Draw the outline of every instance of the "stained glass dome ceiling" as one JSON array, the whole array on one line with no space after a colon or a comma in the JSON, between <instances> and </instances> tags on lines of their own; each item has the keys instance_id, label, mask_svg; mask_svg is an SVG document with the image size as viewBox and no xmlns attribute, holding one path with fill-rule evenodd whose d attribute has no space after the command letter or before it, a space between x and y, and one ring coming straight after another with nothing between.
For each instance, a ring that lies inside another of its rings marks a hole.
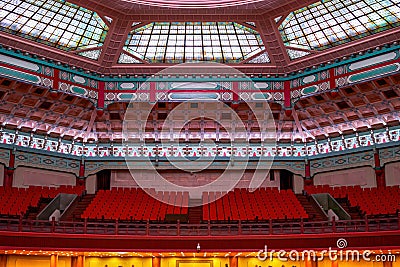
<instances>
[{"instance_id":1,"label":"stained glass dome ceiling","mask_svg":"<svg viewBox=\"0 0 400 267\"><path fill-rule=\"evenodd\" d=\"M108 27L105 22L101 19L97 13L64 1L52 0L2 0L0 3L0 30L7 32L32 40L67 51L98 47L102 45L108 31Z\"/></svg>"},{"instance_id":2,"label":"stained glass dome ceiling","mask_svg":"<svg viewBox=\"0 0 400 267\"><path fill-rule=\"evenodd\" d=\"M242 61L258 54L265 50L262 39L256 31L250 28L234 22L180 22L172 23L166 22L164 23L151 23L133 30L129 35L124 48L125 52L131 54L132 57L152 63L176 63L191 62L208 61L224 63L236 63ZM134 62L125 62L124 58L120 58L120 63L136 63Z\"/></svg>"},{"instance_id":3,"label":"stained glass dome ceiling","mask_svg":"<svg viewBox=\"0 0 400 267\"><path fill-rule=\"evenodd\" d=\"M242 5L261 2L265 0L125 0L123 1L134 3L153 6L173 8L212 8L225 7Z\"/></svg>"},{"instance_id":4,"label":"stained glass dome ceiling","mask_svg":"<svg viewBox=\"0 0 400 267\"><path fill-rule=\"evenodd\" d=\"M229 64L246 73L258 74L262 73L275 74L297 71L336 59L351 55L356 49L365 51L400 40L400 2L396 0L325 0L321 1L299 0L148 0L2 0L0 4L0 45L54 60L96 73L117 74L130 72L140 74L155 73L165 68L165 64L178 64L184 62L208 61ZM184 9L162 7L197 7ZM208 9L198 9L206 5Z\"/></svg>"},{"instance_id":5,"label":"stained glass dome ceiling","mask_svg":"<svg viewBox=\"0 0 400 267\"><path fill-rule=\"evenodd\" d=\"M290 13L279 26L279 30L286 46L290 46L310 50L322 50L346 43L396 27L400 26L400 2L397 0L332 0L328 1L321 1Z\"/></svg>"}]
</instances>

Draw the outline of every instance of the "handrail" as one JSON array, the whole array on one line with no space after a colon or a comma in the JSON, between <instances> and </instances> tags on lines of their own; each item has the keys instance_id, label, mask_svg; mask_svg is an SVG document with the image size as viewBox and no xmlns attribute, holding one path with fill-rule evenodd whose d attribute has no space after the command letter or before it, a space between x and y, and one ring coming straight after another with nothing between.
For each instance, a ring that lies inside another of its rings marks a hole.
<instances>
[{"instance_id":1,"label":"handrail","mask_svg":"<svg viewBox=\"0 0 400 267\"><path fill-rule=\"evenodd\" d=\"M213 223L209 222L197 224L169 223L135 222L119 222L118 220L114 222L90 221L87 220L70 222L64 221L57 222L54 220L50 222L46 220L32 220L20 218L0 218L0 231L11 232L55 233L68 234L122 235L139 236L235 236L258 235L310 234L339 233L369 232L392 231L400 230L400 214L396 216L381 218L368 218L356 220L324 221L298 221L276 222L271 221L255 222L245 222Z\"/></svg>"}]
</instances>

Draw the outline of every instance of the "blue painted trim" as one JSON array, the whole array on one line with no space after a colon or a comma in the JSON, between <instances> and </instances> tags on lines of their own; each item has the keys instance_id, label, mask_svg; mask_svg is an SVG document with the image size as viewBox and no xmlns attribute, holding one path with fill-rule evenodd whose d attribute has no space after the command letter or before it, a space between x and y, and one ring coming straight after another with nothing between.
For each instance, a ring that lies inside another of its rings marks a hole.
<instances>
[{"instance_id":1,"label":"blue painted trim","mask_svg":"<svg viewBox=\"0 0 400 267\"><path fill-rule=\"evenodd\" d=\"M58 64L47 62L49 61L42 60L36 57L26 56L20 53L18 53L12 50L8 50L1 46L0 44L0 53L10 56L25 60L34 63L57 69L75 74L81 76L91 79L100 79L100 77L88 74L82 71L76 70L74 70L70 68L65 67L62 65L56 65Z\"/></svg>"},{"instance_id":2,"label":"blue painted trim","mask_svg":"<svg viewBox=\"0 0 400 267\"><path fill-rule=\"evenodd\" d=\"M362 147L349 149L345 149L341 151L336 151L326 154L322 154L300 157L287 156L285 157L280 156L270 157L255 157L249 156L247 159L256 161L263 160L269 161L273 159L276 160L302 161L306 158L311 159L319 159L328 158L334 156L341 156L363 152L368 151L372 151L374 147L379 148L387 148L400 146L400 141L392 141L382 144L375 144L368 147ZM49 156L53 156L61 158L67 158L79 160L83 157L67 154L61 154L56 152L19 146L1 143L0 144L0 148L4 148L10 150L15 148L16 150L20 151ZM97 156L93 157L85 157L85 160L90 161L99 161L103 160L114 161L119 161L126 158L124 157L110 157L108 156L104 157ZM231 159L231 157L222 157L219 156L215 157L200 157L204 160L213 159L225 161ZM128 159L131 161L143 160L144 157L129 157ZM388 127L389 131L400 129L399 125L394 127ZM7 129L3 129L4 133L15 133L15 131ZM100 147L111 147L111 144L99 144ZM240 161L246 157L233 157L236 161ZM96 144L85 144L85 147L94 147ZM355 137L355 134L345 135L345 138L351 137ZM48 140L58 141L58 139L49 137ZM257 147L260 145L250 144L249 147ZM375 132L385 132L385 129L380 129ZM35 134L34 137L43 138L45 137ZM359 134L361 136L369 134L367 132ZM29 137L30 134L22 133L20 134ZM83 146L83 143L75 143L75 145ZM198 157L185 157L191 159L197 159ZM307 145L312 146L315 144L311 142ZM159 160L163 159L168 157L158 157ZM339 140L342 138L335 138L332 140ZM150 157L150 159L156 159L156 157ZM286 145L290 148L290 143ZM73 142L69 141L67 142L70 144Z\"/></svg>"},{"instance_id":3,"label":"blue painted trim","mask_svg":"<svg viewBox=\"0 0 400 267\"><path fill-rule=\"evenodd\" d=\"M371 147L361 147L349 150L335 151L328 154L324 154L309 156L308 159L311 160L316 160L333 157L336 156L343 156L360 153L370 151L374 150L373 149L372 145ZM348 152L352 151L351 152L351 153Z\"/></svg>"},{"instance_id":4,"label":"blue painted trim","mask_svg":"<svg viewBox=\"0 0 400 267\"><path fill-rule=\"evenodd\" d=\"M371 52L362 55L358 55L355 57L349 57L351 58L344 60L339 61L341 62L333 62L332 64L318 67L315 69L308 71L306 71L300 74L291 75L290 77L294 79L300 78L306 76L319 73L319 72L324 71L341 66L346 65L347 65L370 58L400 49L400 45L395 45L397 46L386 47L379 50L374 50Z\"/></svg>"},{"instance_id":5,"label":"blue painted trim","mask_svg":"<svg viewBox=\"0 0 400 267\"><path fill-rule=\"evenodd\" d=\"M63 154L55 152L37 149L30 148L17 146L13 145L0 143L0 148L12 150L15 148L16 150L17 151L30 153L38 155L49 156L66 159L76 160L80 161L82 157L68 154Z\"/></svg>"},{"instance_id":6,"label":"blue painted trim","mask_svg":"<svg viewBox=\"0 0 400 267\"><path fill-rule=\"evenodd\" d=\"M340 66L346 65L379 55L400 49L400 45L393 45L389 47L385 47L379 50L373 50L372 52L361 55L358 55L354 57L327 65L317 67L317 68L294 74L288 73L287 77L282 77L274 78L276 77L264 78L254 77L252 78L248 77L244 79L242 78L211 78L207 77L203 78L195 77L197 78L180 78L173 77L169 78L151 78L151 76L144 78L137 78L133 77L129 78L115 78L105 77L103 78L96 75L86 73L75 69L76 70L60 65L29 56L24 55L15 51L6 49L0 45L0 53L4 54L45 66L54 68L97 81L110 82L143 82L151 80L158 82L178 82L182 81L191 82L226 81L247 81L251 80L255 82L283 82L308 76ZM233 64L229 66L235 67Z\"/></svg>"}]
</instances>

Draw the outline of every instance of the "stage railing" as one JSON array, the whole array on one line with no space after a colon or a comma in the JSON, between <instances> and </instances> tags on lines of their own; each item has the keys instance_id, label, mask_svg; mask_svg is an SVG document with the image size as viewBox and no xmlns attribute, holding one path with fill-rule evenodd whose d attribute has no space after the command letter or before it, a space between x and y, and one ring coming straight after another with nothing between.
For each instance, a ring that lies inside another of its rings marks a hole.
<instances>
[{"instance_id":1,"label":"stage railing","mask_svg":"<svg viewBox=\"0 0 400 267\"><path fill-rule=\"evenodd\" d=\"M157 236L234 236L257 235L276 235L309 234L340 233L368 232L391 231L400 230L400 215L396 216L381 218L366 218L361 220L331 221L302 221L275 222L271 221L257 222L244 222L214 223L209 222L200 224L172 223L130 222L121 222L117 221L113 222L90 221L86 220L81 222L77 221L71 222L63 221L59 222L53 221L29 220L20 218L0 218L0 231L13 232L21 232L44 233L103 235Z\"/></svg>"}]
</instances>

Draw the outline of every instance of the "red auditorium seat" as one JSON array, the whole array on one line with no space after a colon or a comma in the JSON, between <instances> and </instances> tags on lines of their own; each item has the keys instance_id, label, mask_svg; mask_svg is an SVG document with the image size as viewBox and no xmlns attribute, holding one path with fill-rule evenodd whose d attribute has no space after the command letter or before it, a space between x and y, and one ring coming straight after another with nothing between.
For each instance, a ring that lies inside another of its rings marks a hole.
<instances>
[{"instance_id":1,"label":"red auditorium seat","mask_svg":"<svg viewBox=\"0 0 400 267\"><path fill-rule=\"evenodd\" d=\"M335 198L347 198L352 207L357 207L365 214L369 216L384 215L396 214L399 210L400 196L400 188L397 186L382 188L362 188L359 186L353 186L331 187L327 185L322 186L309 186L305 187L306 194L329 193Z\"/></svg>"},{"instance_id":2,"label":"red auditorium seat","mask_svg":"<svg viewBox=\"0 0 400 267\"><path fill-rule=\"evenodd\" d=\"M158 197L155 199L151 196L141 189L131 188L116 188L118 189L106 190L99 190L93 200L81 215L81 218L86 219L126 220L141 221L155 221L164 220L167 214L187 214L188 210L187 207L189 199L189 196L187 192L182 193L172 192L157 192L153 189L152 193ZM108 207L117 207L108 212ZM161 199L160 201L156 199Z\"/></svg>"},{"instance_id":3,"label":"red auditorium seat","mask_svg":"<svg viewBox=\"0 0 400 267\"><path fill-rule=\"evenodd\" d=\"M309 218L304 209L291 190L284 190L280 191L276 188L262 188L251 192L245 189L236 189L226 194L221 198L213 202L208 202L216 197L221 196L221 192L215 192L203 193L203 203L207 203L207 204L203 206L203 221L221 221L232 220L253 221L257 219L260 220L276 220Z\"/></svg>"},{"instance_id":4,"label":"red auditorium seat","mask_svg":"<svg viewBox=\"0 0 400 267\"><path fill-rule=\"evenodd\" d=\"M65 193L76 194L80 195L84 192L84 187L76 186L66 186L54 187L50 188L46 187L42 188L42 187L33 186L26 188L18 188L14 187L8 188L0 187L0 214L5 215L14 216L18 216L26 213L29 207L37 207L41 198L52 198L56 197L60 193Z\"/></svg>"}]
</instances>

